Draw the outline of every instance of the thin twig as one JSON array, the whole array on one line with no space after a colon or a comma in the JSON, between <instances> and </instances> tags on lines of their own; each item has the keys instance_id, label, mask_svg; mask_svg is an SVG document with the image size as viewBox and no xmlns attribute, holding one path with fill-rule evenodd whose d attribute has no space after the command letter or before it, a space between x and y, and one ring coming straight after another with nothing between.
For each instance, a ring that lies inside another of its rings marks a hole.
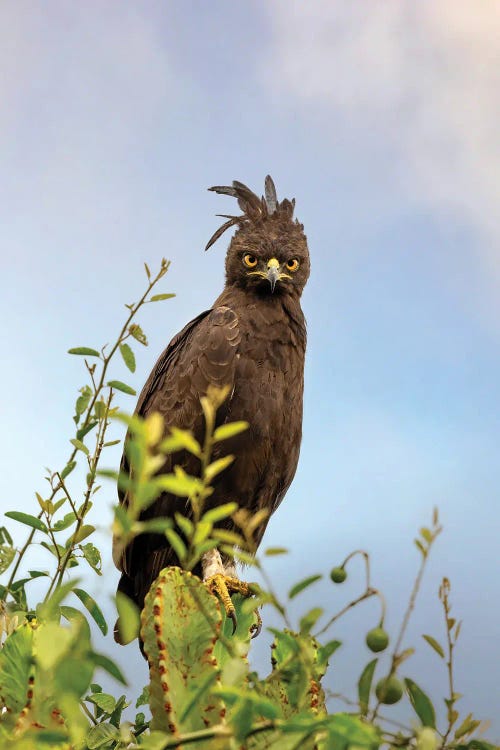
<instances>
[{"instance_id":1,"label":"thin twig","mask_svg":"<svg viewBox=\"0 0 500 750\"><path fill-rule=\"evenodd\" d=\"M367 589L364 593L352 601L343 608L329 620L325 626L315 634L315 638L319 636L326 632L335 621L336 621L352 608L361 602L371 597L380 594L376 589Z\"/></svg>"},{"instance_id":2,"label":"thin twig","mask_svg":"<svg viewBox=\"0 0 500 750\"><path fill-rule=\"evenodd\" d=\"M449 693L450 694L447 714L448 724L446 731L443 737L442 746L444 748L455 722L453 715L453 706L455 702L455 695L453 665L453 653L454 643L452 637L451 629L448 622L450 613L450 609L448 596L450 588L450 584L448 579L444 577L439 592L439 596L443 606L447 638L448 654L448 659L446 662L448 675Z\"/></svg>"},{"instance_id":3,"label":"thin twig","mask_svg":"<svg viewBox=\"0 0 500 750\"><path fill-rule=\"evenodd\" d=\"M87 716L93 723L95 725L96 725L100 722L95 718L86 705L83 699L81 700L80 701L80 705L84 712Z\"/></svg>"}]
</instances>

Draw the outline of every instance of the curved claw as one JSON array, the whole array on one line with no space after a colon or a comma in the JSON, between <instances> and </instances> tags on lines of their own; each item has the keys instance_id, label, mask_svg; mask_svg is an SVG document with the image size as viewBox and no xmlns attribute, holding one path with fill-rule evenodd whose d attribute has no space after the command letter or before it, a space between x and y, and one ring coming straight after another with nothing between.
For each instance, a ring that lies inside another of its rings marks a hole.
<instances>
[{"instance_id":1,"label":"curved claw","mask_svg":"<svg viewBox=\"0 0 500 750\"><path fill-rule=\"evenodd\" d=\"M259 636L260 635L262 628L262 620L257 610L256 609L256 614L258 619L257 622L252 625L250 629L251 634L251 638L252 640Z\"/></svg>"},{"instance_id":2,"label":"curved claw","mask_svg":"<svg viewBox=\"0 0 500 750\"><path fill-rule=\"evenodd\" d=\"M236 632L238 623L237 620L236 612L234 610L227 613L227 617L232 621L233 630L232 628L232 634L233 636Z\"/></svg>"}]
</instances>

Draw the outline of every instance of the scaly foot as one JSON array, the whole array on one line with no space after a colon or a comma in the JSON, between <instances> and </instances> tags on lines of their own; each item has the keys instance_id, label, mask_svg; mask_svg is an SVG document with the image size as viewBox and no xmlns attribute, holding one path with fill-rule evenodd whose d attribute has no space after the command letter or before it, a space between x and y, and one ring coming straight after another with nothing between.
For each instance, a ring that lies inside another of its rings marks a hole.
<instances>
[{"instance_id":1,"label":"scaly foot","mask_svg":"<svg viewBox=\"0 0 500 750\"><path fill-rule=\"evenodd\" d=\"M255 589L253 585L239 580L238 578L220 573L216 573L205 580L205 583L211 593L218 596L221 601L227 616L233 622L233 636L236 631L237 625L237 618L235 609L231 599L231 593L238 593L247 598L254 595ZM252 638L254 638L260 633L262 626L262 620L257 609L255 610L257 623L252 626Z\"/></svg>"}]
</instances>

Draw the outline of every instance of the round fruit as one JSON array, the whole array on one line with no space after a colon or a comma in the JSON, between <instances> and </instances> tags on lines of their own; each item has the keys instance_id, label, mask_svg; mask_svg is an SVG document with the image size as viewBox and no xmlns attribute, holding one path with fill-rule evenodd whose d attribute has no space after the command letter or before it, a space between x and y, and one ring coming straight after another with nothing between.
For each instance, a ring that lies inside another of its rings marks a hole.
<instances>
[{"instance_id":1,"label":"round fruit","mask_svg":"<svg viewBox=\"0 0 500 750\"><path fill-rule=\"evenodd\" d=\"M368 647L371 651L376 653L384 650L387 648L389 641L389 637L386 631L381 627L376 627L368 632L366 636L366 643Z\"/></svg>"},{"instance_id":2,"label":"round fruit","mask_svg":"<svg viewBox=\"0 0 500 750\"><path fill-rule=\"evenodd\" d=\"M394 674L389 677L382 678L376 685L375 692L377 697L381 703L389 705L397 703L401 698L403 694L403 684Z\"/></svg>"},{"instance_id":3,"label":"round fruit","mask_svg":"<svg viewBox=\"0 0 500 750\"><path fill-rule=\"evenodd\" d=\"M347 573L343 567L337 566L339 567L334 567L331 571L330 576L331 580L335 583L341 583L345 581L347 577Z\"/></svg>"}]
</instances>

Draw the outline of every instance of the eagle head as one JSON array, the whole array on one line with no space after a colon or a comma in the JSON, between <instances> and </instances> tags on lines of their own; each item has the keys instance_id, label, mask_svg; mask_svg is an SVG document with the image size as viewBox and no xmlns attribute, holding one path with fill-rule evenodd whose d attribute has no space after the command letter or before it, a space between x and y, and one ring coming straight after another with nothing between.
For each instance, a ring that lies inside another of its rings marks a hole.
<instances>
[{"instance_id":1,"label":"eagle head","mask_svg":"<svg viewBox=\"0 0 500 750\"><path fill-rule=\"evenodd\" d=\"M295 199L278 202L272 177L267 176L265 182L265 195L260 198L242 183L234 180L232 186L216 186L209 189L218 193L236 197L242 214L238 216L220 215L228 220L216 231L207 244L206 251L230 227L237 226L237 230L230 243L226 258L226 285L235 285L260 295L275 295L290 294L300 296L309 276L310 264L307 241L302 224L293 219Z\"/></svg>"}]
</instances>

